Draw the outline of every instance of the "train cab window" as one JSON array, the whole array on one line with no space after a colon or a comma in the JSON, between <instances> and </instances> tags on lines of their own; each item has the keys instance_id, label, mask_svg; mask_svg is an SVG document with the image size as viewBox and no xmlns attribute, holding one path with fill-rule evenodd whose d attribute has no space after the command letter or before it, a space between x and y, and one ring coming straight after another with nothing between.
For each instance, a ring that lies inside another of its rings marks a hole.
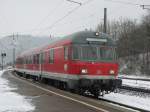
<instances>
[{"instance_id":1,"label":"train cab window","mask_svg":"<svg viewBox=\"0 0 150 112\"><path fill-rule=\"evenodd\" d=\"M50 52L49 57L49 63L54 63L54 49L50 49L49 54Z\"/></svg>"},{"instance_id":2,"label":"train cab window","mask_svg":"<svg viewBox=\"0 0 150 112\"><path fill-rule=\"evenodd\" d=\"M89 61L93 60L94 61L98 59L98 56L97 47L89 45L85 45L87 46L82 46L82 59L85 60L89 60Z\"/></svg>"},{"instance_id":3,"label":"train cab window","mask_svg":"<svg viewBox=\"0 0 150 112\"><path fill-rule=\"evenodd\" d=\"M66 45L64 48L64 59L67 60L68 60L68 51L69 49Z\"/></svg>"},{"instance_id":4,"label":"train cab window","mask_svg":"<svg viewBox=\"0 0 150 112\"><path fill-rule=\"evenodd\" d=\"M75 60L79 60L80 58L81 48L77 46L73 46L73 47L72 51L73 50L72 54L72 58Z\"/></svg>"},{"instance_id":5,"label":"train cab window","mask_svg":"<svg viewBox=\"0 0 150 112\"><path fill-rule=\"evenodd\" d=\"M114 58L115 50L113 48L109 47L101 47L99 50L100 59L103 60L114 60Z\"/></svg>"}]
</instances>

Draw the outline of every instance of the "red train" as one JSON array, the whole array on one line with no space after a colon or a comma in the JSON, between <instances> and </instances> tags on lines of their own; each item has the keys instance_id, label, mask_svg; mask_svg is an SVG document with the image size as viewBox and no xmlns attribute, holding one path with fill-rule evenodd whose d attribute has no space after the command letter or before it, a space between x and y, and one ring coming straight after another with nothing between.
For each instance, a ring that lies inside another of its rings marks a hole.
<instances>
[{"instance_id":1,"label":"red train","mask_svg":"<svg viewBox=\"0 0 150 112\"><path fill-rule=\"evenodd\" d=\"M110 91L114 91L117 87L121 85L121 80L117 79L118 70L118 66L116 52L116 48L114 43L111 38L107 35L106 34L89 31L81 31L83 32L78 32L68 36L53 41L49 40L51 41L49 45L39 48L34 49L23 53L19 56L17 57L16 62L15 71L19 73L21 75L26 77L27 78L32 78L36 80L41 80L51 84L60 88L67 89L81 93L88 90L89 91L96 96L97 96L101 93L102 93Z\"/></svg>"}]
</instances>

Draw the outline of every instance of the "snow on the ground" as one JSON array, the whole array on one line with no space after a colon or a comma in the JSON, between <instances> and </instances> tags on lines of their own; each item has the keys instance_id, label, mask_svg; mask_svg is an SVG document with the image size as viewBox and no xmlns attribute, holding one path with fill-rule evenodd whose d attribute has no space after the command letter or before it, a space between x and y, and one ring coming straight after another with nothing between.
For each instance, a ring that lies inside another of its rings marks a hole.
<instances>
[{"instance_id":1,"label":"snow on the ground","mask_svg":"<svg viewBox=\"0 0 150 112\"><path fill-rule=\"evenodd\" d=\"M136 107L150 111L150 98L149 96L143 97L141 97L142 92L141 94L140 92L138 96L137 94L133 95L129 94L131 92L126 93L122 92L124 93L112 93L104 95L104 99L112 100L113 101L128 105L135 107ZM134 80L126 79L122 79L122 83L123 85L127 85L133 87L148 89L150 89L150 81ZM150 77L146 76L142 76L132 75L131 76L125 75L119 75L119 77L123 77L137 79L135 78L142 79L150 79Z\"/></svg>"},{"instance_id":2,"label":"snow on the ground","mask_svg":"<svg viewBox=\"0 0 150 112\"><path fill-rule=\"evenodd\" d=\"M150 81L145 81L137 80L123 79L122 80L122 84L125 85L138 88L150 89Z\"/></svg>"},{"instance_id":3,"label":"snow on the ground","mask_svg":"<svg viewBox=\"0 0 150 112\"><path fill-rule=\"evenodd\" d=\"M9 81L1 77L4 71L0 71L0 112L25 112L34 110L35 107L30 103L31 102L24 97L26 96L22 96L14 92L11 91L16 89L18 88L12 88L8 86L9 82Z\"/></svg>"},{"instance_id":4,"label":"snow on the ground","mask_svg":"<svg viewBox=\"0 0 150 112\"><path fill-rule=\"evenodd\" d=\"M150 98L145 98L138 96L133 96L125 94L115 93L112 93L104 95L104 99L106 99L117 102L128 105L135 107L136 107L146 110L150 111Z\"/></svg>"}]
</instances>

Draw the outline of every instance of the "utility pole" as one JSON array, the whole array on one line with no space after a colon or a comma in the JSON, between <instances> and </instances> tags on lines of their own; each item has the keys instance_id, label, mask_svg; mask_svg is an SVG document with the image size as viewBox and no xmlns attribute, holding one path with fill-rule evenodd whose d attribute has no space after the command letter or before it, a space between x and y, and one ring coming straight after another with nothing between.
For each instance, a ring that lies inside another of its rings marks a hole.
<instances>
[{"instance_id":1,"label":"utility pole","mask_svg":"<svg viewBox=\"0 0 150 112\"><path fill-rule=\"evenodd\" d=\"M13 49L13 69L15 66L15 35L13 34L12 38L13 36L13 43L12 41Z\"/></svg>"},{"instance_id":2,"label":"utility pole","mask_svg":"<svg viewBox=\"0 0 150 112\"><path fill-rule=\"evenodd\" d=\"M3 71L4 61L5 60L3 60L6 55L6 53L1 53L2 65L2 69Z\"/></svg>"},{"instance_id":3,"label":"utility pole","mask_svg":"<svg viewBox=\"0 0 150 112\"><path fill-rule=\"evenodd\" d=\"M107 33L107 8L104 8L104 24L103 33Z\"/></svg>"},{"instance_id":4,"label":"utility pole","mask_svg":"<svg viewBox=\"0 0 150 112\"><path fill-rule=\"evenodd\" d=\"M144 9L150 10L150 5L142 5L140 6Z\"/></svg>"}]
</instances>

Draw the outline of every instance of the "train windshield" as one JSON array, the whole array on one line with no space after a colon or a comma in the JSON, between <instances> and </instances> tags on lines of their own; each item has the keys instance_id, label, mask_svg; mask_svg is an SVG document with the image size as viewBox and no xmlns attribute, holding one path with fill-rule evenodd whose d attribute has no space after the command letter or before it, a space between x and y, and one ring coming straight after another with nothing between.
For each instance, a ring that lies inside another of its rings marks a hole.
<instances>
[{"instance_id":1,"label":"train windshield","mask_svg":"<svg viewBox=\"0 0 150 112\"><path fill-rule=\"evenodd\" d=\"M105 61L109 60L107 61L112 61L116 59L116 51L114 47L106 46L101 46L86 45L82 46L73 46L73 50L72 57L74 60L78 60L93 61Z\"/></svg>"}]
</instances>

